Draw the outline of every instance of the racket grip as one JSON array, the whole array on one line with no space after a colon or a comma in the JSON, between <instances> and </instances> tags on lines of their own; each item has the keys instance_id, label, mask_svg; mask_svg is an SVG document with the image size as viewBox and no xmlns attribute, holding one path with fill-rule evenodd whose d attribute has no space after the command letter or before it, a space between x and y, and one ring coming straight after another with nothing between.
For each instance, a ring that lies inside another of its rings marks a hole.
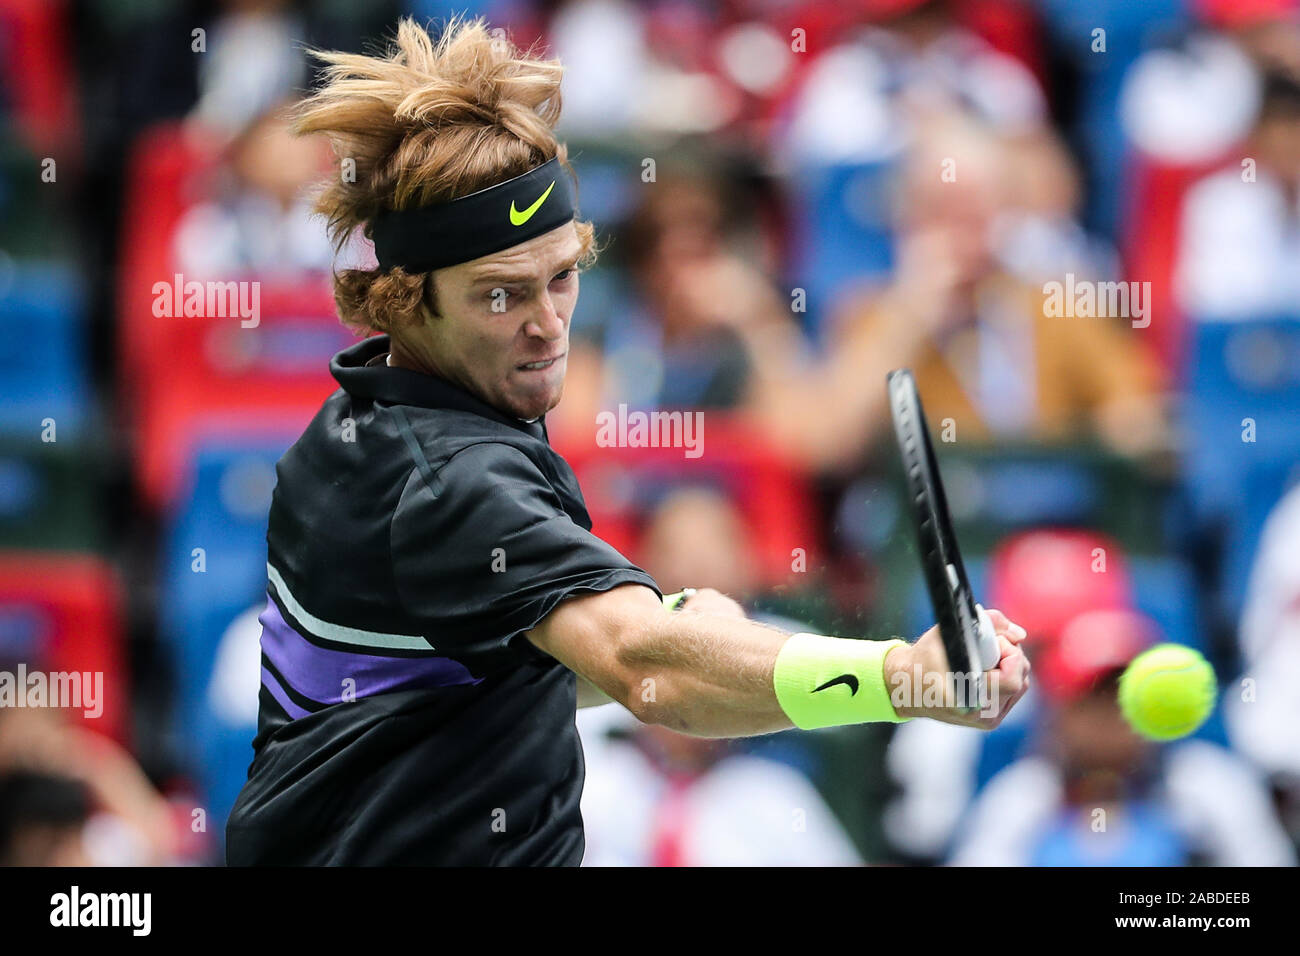
<instances>
[{"instance_id":1,"label":"racket grip","mask_svg":"<svg viewBox=\"0 0 1300 956\"><path fill-rule=\"evenodd\" d=\"M978 647L981 669L986 672L996 667L1000 658L1000 649L995 628L990 617L982 606L977 603L976 607L979 624L979 630Z\"/></svg>"}]
</instances>

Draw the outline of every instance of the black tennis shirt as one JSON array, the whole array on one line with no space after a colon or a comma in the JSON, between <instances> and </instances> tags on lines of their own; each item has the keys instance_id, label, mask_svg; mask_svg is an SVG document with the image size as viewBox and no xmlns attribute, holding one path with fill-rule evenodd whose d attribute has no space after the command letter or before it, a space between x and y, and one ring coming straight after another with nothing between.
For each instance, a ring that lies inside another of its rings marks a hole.
<instances>
[{"instance_id":1,"label":"black tennis shirt","mask_svg":"<svg viewBox=\"0 0 1300 956\"><path fill-rule=\"evenodd\" d=\"M302 864L578 865L585 849L579 806L585 767L575 725L575 674L523 636L567 597L636 582L661 593L652 578L594 535L573 470L549 445L543 422L522 423L439 378L384 365L389 338L378 335L335 355L330 368L340 385L279 463L268 528L268 601L264 612L258 730L249 775L226 826L228 864Z\"/></svg>"}]
</instances>

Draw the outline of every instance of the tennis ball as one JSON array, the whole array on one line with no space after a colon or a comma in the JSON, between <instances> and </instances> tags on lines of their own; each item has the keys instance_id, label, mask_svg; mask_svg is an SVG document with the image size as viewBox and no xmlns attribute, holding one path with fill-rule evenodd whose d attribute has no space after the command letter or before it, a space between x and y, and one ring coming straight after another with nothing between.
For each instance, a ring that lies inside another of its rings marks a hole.
<instances>
[{"instance_id":1,"label":"tennis ball","mask_svg":"<svg viewBox=\"0 0 1300 956\"><path fill-rule=\"evenodd\" d=\"M1121 711L1132 728L1140 735L1152 740L1171 740L1191 734L1205 721L1213 709L1217 694L1216 678L1212 667L1200 653L1183 645L1167 643L1152 647L1132 660L1120 678L1118 696Z\"/></svg>"}]
</instances>

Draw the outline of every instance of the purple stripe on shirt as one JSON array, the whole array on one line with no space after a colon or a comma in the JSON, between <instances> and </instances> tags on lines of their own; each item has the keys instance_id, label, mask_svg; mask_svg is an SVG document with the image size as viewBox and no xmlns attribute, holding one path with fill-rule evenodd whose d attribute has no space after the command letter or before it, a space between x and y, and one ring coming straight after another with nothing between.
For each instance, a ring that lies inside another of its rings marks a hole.
<instances>
[{"instance_id":1,"label":"purple stripe on shirt","mask_svg":"<svg viewBox=\"0 0 1300 956\"><path fill-rule=\"evenodd\" d=\"M311 712L301 707L292 700L281 685L264 665L261 669L261 682L292 719L298 719L307 715Z\"/></svg>"},{"instance_id":2,"label":"purple stripe on shirt","mask_svg":"<svg viewBox=\"0 0 1300 956\"><path fill-rule=\"evenodd\" d=\"M301 695L325 704L341 703L345 690L351 690L349 697L355 699L402 690L478 683L464 664L445 657L391 657L326 649L311 643L287 622L274 600L268 597L267 607L259 617L263 630L261 640L262 651L290 686ZM347 678L355 683L345 685Z\"/></svg>"}]
</instances>

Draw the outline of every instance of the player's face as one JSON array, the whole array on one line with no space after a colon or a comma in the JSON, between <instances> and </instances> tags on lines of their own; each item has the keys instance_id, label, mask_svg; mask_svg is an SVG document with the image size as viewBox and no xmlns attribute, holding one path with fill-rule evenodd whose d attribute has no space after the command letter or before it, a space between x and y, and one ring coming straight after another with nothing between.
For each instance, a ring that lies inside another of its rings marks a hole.
<instances>
[{"instance_id":1,"label":"player's face","mask_svg":"<svg viewBox=\"0 0 1300 956\"><path fill-rule=\"evenodd\" d=\"M435 272L434 281L440 315L425 324L425 355L436 373L462 386L496 408L526 421L544 414L558 403L562 395L569 344L568 331L580 287L575 266L583 245L572 222L514 247Z\"/></svg>"}]
</instances>

